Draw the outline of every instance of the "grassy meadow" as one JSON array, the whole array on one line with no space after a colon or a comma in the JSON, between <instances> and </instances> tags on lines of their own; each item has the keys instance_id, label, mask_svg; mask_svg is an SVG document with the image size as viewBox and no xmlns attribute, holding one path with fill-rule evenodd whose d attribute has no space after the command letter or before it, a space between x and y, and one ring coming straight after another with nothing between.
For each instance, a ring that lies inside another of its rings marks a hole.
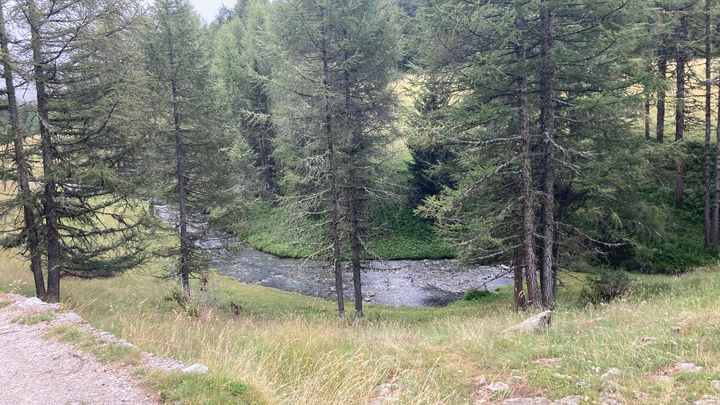
<instances>
[{"instance_id":1,"label":"grassy meadow","mask_svg":"<svg viewBox=\"0 0 720 405\"><path fill-rule=\"evenodd\" d=\"M369 324L358 328L336 320L333 303L257 286L243 285L215 274L202 289L194 284L195 298L191 308L183 308L172 298L178 287L171 281L157 277L169 263L157 262L116 278L92 280L64 279L64 307L77 311L94 326L114 333L143 350L193 363L207 364L212 370L207 377L162 377L156 387L168 402L188 403L363 404L375 396L378 385L391 382L397 385L398 404L467 404L483 398L493 402L512 397L543 395L553 399L575 394L598 400L602 387L601 375L612 366L623 370L616 393L629 404L683 403L716 393L709 381L720 380L720 314L717 310L720 290L720 268L707 268L679 276L634 276L633 295L611 304L587 308L578 307L577 300L583 280L583 274L565 274L552 330L544 335L521 335L504 331L529 314L511 311L509 289L476 301L463 301L445 308L415 309L368 305ZM0 290L32 295L31 277L23 260L6 252L0 262ZM472 381L482 375L489 381L511 381L511 393L489 396ZM701 372L676 374L667 371L677 362L692 362L704 368ZM231 300L244 308L240 316L232 316L227 309ZM669 378L655 378L666 372Z\"/></svg>"}]
</instances>

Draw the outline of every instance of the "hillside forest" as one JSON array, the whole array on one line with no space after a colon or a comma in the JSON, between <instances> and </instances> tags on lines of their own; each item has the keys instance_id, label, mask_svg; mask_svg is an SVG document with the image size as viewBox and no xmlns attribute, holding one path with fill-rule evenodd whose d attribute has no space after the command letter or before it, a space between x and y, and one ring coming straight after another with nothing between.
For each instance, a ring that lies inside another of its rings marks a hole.
<instances>
[{"instance_id":1,"label":"hillside forest","mask_svg":"<svg viewBox=\"0 0 720 405\"><path fill-rule=\"evenodd\" d=\"M4 83L2 112L3 246L26 257L37 297L50 302L61 301L61 279L111 277L161 257L175 261L161 276L178 280L184 300L192 300L194 279L202 289L214 252L202 235L218 230L233 235L236 240L272 254L323 262L335 276L337 314L346 318L346 298L354 303L354 319L363 318L362 274L368 259L457 259L466 264L507 265L514 281L513 305L517 308L555 308L562 272L584 273L596 283L586 293L592 302L616 297L597 286L616 285L621 291L627 273L677 274L716 261L720 215L719 71L720 5L711 1L583 0L571 2L548 0L478 1L438 0L240 0L231 8L222 8L213 21L203 22L185 0L158 0L148 5L127 0L3 0L0 17L0 42ZM157 217L155 205L171 205L177 212L177 224L166 224ZM353 272L353 295L344 297L342 272Z\"/></svg>"}]
</instances>

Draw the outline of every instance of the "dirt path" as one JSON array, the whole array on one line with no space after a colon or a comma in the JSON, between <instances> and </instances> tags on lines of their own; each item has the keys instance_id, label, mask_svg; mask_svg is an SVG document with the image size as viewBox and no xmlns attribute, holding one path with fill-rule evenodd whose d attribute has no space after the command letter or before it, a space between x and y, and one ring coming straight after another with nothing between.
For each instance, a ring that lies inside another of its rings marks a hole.
<instances>
[{"instance_id":1,"label":"dirt path","mask_svg":"<svg viewBox=\"0 0 720 405\"><path fill-rule=\"evenodd\" d=\"M45 405L86 404L158 404L157 400L142 388L130 375L131 370L118 366L99 363L91 354L81 352L70 345L44 338L49 327L48 322L41 322L34 325L24 325L16 322L17 319L48 310L46 305L39 307L30 300L17 296L0 294L0 327L0 404L41 404Z\"/></svg>"}]
</instances>

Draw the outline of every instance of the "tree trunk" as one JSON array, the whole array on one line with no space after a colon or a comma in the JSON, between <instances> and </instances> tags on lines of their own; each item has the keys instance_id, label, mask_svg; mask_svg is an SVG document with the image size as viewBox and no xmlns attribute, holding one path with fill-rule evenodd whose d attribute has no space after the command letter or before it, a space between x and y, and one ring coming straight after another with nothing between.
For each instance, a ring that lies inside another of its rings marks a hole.
<instances>
[{"instance_id":1,"label":"tree trunk","mask_svg":"<svg viewBox=\"0 0 720 405\"><path fill-rule=\"evenodd\" d=\"M650 143L651 139L650 120L650 111L651 107L650 102L650 95L646 93L644 103L644 131L646 143Z\"/></svg>"},{"instance_id":2,"label":"tree trunk","mask_svg":"<svg viewBox=\"0 0 720 405\"><path fill-rule=\"evenodd\" d=\"M39 129L41 137L41 150L44 182L43 203L43 210L46 225L47 261L48 276L45 300L49 302L60 302L61 250L59 227L59 217L57 203L57 187L54 170L54 148L51 131L48 126L49 118L48 97L46 87L46 77L44 57L42 51L42 40L40 34L40 29L43 18L34 1L28 0L31 36L31 45L33 57L33 79L36 91L37 110L39 119Z\"/></svg>"},{"instance_id":3,"label":"tree trunk","mask_svg":"<svg viewBox=\"0 0 720 405\"><path fill-rule=\"evenodd\" d=\"M513 295L514 299L514 305L516 310L524 310L527 306L523 286L523 279L524 253L518 252L520 251L515 251L513 261L513 267L514 291Z\"/></svg>"},{"instance_id":4,"label":"tree trunk","mask_svg":"<svg viewBox=\"0 0 720 405\"><path fill-rule=\"evenodd\" d=\"M30 187L30 169L24 151L24 138L18 115L13 69L9 47L9 40L7 36L4 13L4 2L0 2L0 49L2 53L2 62L8 102L8 109L14 145L14 156L18 178L19 198L22 201L25 239L30 257L30 269L33 275L36 294L38 298L45 298L46 292L42 270L41 257L36 219L36 212L32 202L32 191Z\"/></svg>"},{"instance_id":5,"label":"tree trunk","mask_svg":"<svg viewBox=\"0 0 720 405\"><path fill-rule=\"evenodd\" d=\"M664 143L665 123L665 103L666 93L664 85L667 74L667 64L668 60L667 51L663 49L659 50L658 65L658 72L663 84L657 93L656 116L656 142L660 144Z\"/></svg>"},{"instance_id":6,"label":"tree trunk","mask_svg":"<svg viewBox=\"0 0 720 405\"><path fill-rule=\"evenodd\" d=\"M272 124L264 120L261 125L260 130L259 148L258 152L266 197L269 201L274 201L277 191L275 181L275 169L272 154ZM260 112L269 117L271 112L267 93L263 86L257 85L255 97L260 102ZM260 75L256 60L254 69L257 74Z\"/></svg>"},{"instance_id":7,"label":"tree trunk","mask_svg":"<svg viewBox=\"0 0 720 405\"><path fill-rule=\"evenodd\" d=\"M340 216L340 198L337 180L338 171L336 154L333 136L331 120L332 119L330 101L328 92L330 77L329 58L326 41L326 35L325 22L323 22L322 33L323 38L322 47L323 79L323 94L325 105L324 127L327 142L330 176L331 222L330 226L333 251L333 263L335 278L335 284L337 300L338 313L339 319L345 319L345 309L343 285L341 257L341 249L339 228ZM319 8L321 18L325 18L325 8L321 5Z\"/></svg>"},{"instance_id":8,"label":"tree trunk","mask_svg":"<svg viewBox=\"0 0 720 405\"><path fill-rule=\"evenodd\" d=\"M711 231L712 247L717 247L720 240L720 81L718 84L718 107L716 126L716 141L715 164L715 186L714 207L712 219Z\"/></svg>"},{"instance_id":9,"label":"tree trunk","mask_svg":"<svg viewBox=\"0 0 720 405\"><path fill-rule=\"evenodd\" d=\"M356 187L354 185L355 176L353 168L349 176L350 184L350 192L348 197L351 231L352 268L353 272L354 293L355 305L355 313L356 319L364 317L363 308L363 302L361 276L361 264L360 257L361 249L359 225Z\"/></svg>"},{"instance_id":10,"label":"tree trunk","mask_svg":"<svg viewBox=\"0 0 720 405\"><path fill-rule=\"evenodd\" d=\"M360 238L358 203L359 196L358 191L357 165L355 161L357 150L361 141L360 118L352 105L351 100L350 75L348 71L344 70L343 74L345 83L345 115L348 121L346 127L351 128L349 140L347 147L349 167L348 174L348 183L346 186L348 190L347 200L348 206L350 224L351 252L351 260L353 275L355 310L355 314L356 320L364 318L361 273L361 252L362 248ZM349 58L346 51L343 57L346 64ZM345 31L343 35L348 35Z\"/></svg>"},{"instance_id":11,"label":"tree trunk","mask_svg":"<svg viewBox=\"0 0 720 405\"><path fill-rule=\"evenodd\" d=\"M544 182L543 186L544 202L542 210L543 220L543 255L544 255L541 272L542 304L546 307L554 307L555 302L553 253L554 249L555 227L554 214L555 206L554 202L555 184L555 123L554 84L555 76L551 61L554 45L554 16L550 8L549 0L540 0L541 33L541 59L540 82L541 124L541 132L544 138Z\"/></svg>"},{"instance_id":12,"label":"tree trunk","mask_svg":"<svg viewBox=\"0 0 720 405\"><path fill-rule=\"evenodd\" d=\"M179 275L185 299L190 299L190 293L189 276L190 274L190 256L191 242L189 236L187 227L188 215L186 182L185 161L185 153L180 122L180 115L178 103L177 76L175 61L175 56L172 45L172 39L168 37L169 52L168 55L172 73L171 79L174 132L175 149L176 167L176 177L178 189L179 231L180 229L180 252Z\"/></svg>"},{"instance_id":13,"label":"tree trunk","mask_svg":"<svg viewBox=\"0 0 720 405\"><path fill-rule=\"evenodd\" d=\"M532 165L531 142L529 124L528 90L525 74L523 71L517 78L519 107L518 115L521 143L522 175L522 254L528 293L532 305L537 305L540 301L540 295L537 283L536 268L537 263L535 253L535 204L532 174ZM515 304L518 309L525 307L526 303L522 291L522 280L523 272L516 263L515 268ZM516 46L516 59L521 68L525 68L526 56L524 44L521 40ZM523 16L518 15L516 23L521 36L526 28Z\"/></svg>"},{"instance_id":14,"label":"tree trunk","mask_svg":"<svg viewBox=\"0 0 720 405\"><path fill-rule=\"evenodd\" d=\"M684 139L685 121L685 66L687 61L684 47L687 34L687 18L684 14L680 19L678 31L677 50L676 83L676 125L675 140L678 145ZM676 160L676 170L675 203L678 205L683 205L685 199L684 188L684 162L679 156Z\"/></svg>"},{"instance_id":15,"label":"tree trunk","mask_svg":"<svg viewBox=\"0 0 720 405\"><path fill-rule=\"evenodd\" d=\"M713 244L712 235L711 212L712 208L711 197L711 182L712 170L711 147L711 133L712 129L711 118L711 107L712 87L711 82L712 78L711 65L712 61L711 48L711 30L710 7L710 0L706 0L704 5L705 29L705 115L705 134L704 157L704 213L705 249L711 249Z\"/></svg>"}]
</instances>

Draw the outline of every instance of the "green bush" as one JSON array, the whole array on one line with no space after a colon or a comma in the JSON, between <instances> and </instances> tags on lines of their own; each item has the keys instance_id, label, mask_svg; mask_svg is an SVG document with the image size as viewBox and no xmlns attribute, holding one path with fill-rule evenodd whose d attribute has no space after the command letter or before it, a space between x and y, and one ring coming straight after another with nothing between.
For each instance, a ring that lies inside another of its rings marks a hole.
<instances>
[{"instance_id":1,"label":"green bush","mask_svg":"<svg viewBox=\"0 0 720 405\"><path fill-rule=\"evenodd\" d=\"M489 297L493 296L498 294L487 290L482 290L472 289L474 290L469 290L465 292L463 296L463 300L468 301L475 301L482 300Z\"/></svg>"},{"instance_id":2,"label":"green bush","mask_svg":"<svg viewBox=\"0 0 720 405\"><path fill-rule=\"evenodd\" d=\"M602 268L588 278L588 285L583 288L580 295L580 303L583 305L594 305L602 303L607 303L621 297L626 296L632 291L632 282L627 273L621 270Z\"/></svg>"}]
</instances>

